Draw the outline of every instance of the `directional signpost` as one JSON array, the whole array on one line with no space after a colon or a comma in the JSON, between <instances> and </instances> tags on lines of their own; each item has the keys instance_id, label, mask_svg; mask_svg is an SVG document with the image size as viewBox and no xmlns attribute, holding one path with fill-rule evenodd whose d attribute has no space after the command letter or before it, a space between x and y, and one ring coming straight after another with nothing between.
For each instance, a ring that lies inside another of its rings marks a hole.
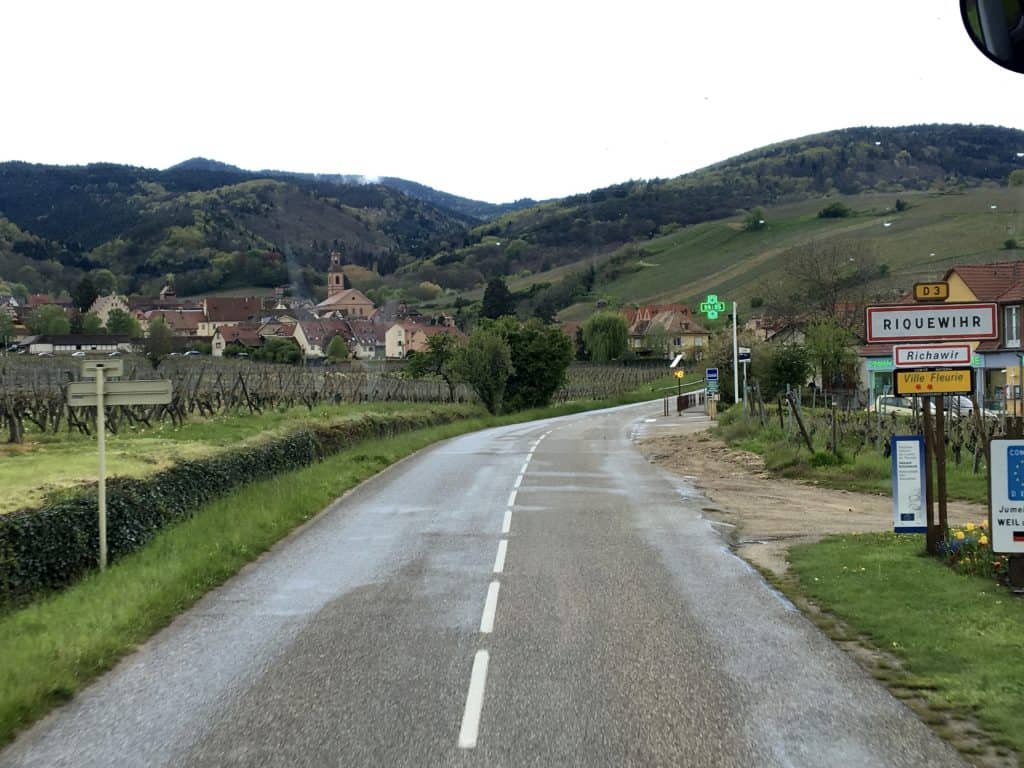
<instances>
[{"instance_id":1,"label":"directional signpost","mask_svg":"<svg viewBox=\"0 0 1024 768\"><path fill-rule=\"evenodd\" d=\"M715 398L718 392L719 386L719 371L717 367L706 369L705 376L706 400L708 416L713 420L716 414Z\"/></svg>"},{"instance_id":2,"label":"directional signpost","mask_svg":"<svg viewBox=\"0 0 1024 768\"><path fill-rule=\"evenodd\" d=\"M739 379L738 375L739 361L737 334L737 307L736 302L732 302L733 357L734 403L740 402L739 392ZM706 315L709 320L716 320L720 313L725 311L726 307L725 302L720 301L717 295L709 294L704 302L700 303L700 311Z\"/></svg>"},{"instance_id":3,"label":"directional signpost","mask_svg":"<svg viewBox=\"0 0 1024 768\"><path fill-rule=\"evenodd\" d=\"M67 388L67 406L72 407L96 407L97 440L99 457L98 480L99 562L101 570L105 570L107 563L105 434L105 407L119 405L153 405L170 403L172 399L172 382L168 380L113 382L106 382L106 376L118 377L123 375L123 360L84 360L82 367L83 378L94 378L95 381L71 382Z\"/></svg>"},{"instance_id":4,"label":"directional signpost","mask_svg":"<svg viewBox=\"0 0 1024 768\"><path fill-rule=\"evenodd\" d=\"M929 303L949 298L949 286L945 283L915 284L914 295L919 304L868 307L866 311L866 339L869 344L893 343L894 388L897 394L922 397L921 417L924 445L924 462L925 515L923 529L926 534L926 551L935 554L947 530L947 512L944 399L946 394L971 394L974 390L971 342L998 338L997 307L996 303ZM909 472L913 448L909 444L900 446L906 453L901 465L905 474ZM908 500L897 500L897 531L901 516L909 515ZM894 448L894 495L898 487L906 488L916 482L907 478L902 486L897 486L895 474L900 471ZM933 503L938 500L938 520L936 525Z\"/></svg>"}]
</instances>

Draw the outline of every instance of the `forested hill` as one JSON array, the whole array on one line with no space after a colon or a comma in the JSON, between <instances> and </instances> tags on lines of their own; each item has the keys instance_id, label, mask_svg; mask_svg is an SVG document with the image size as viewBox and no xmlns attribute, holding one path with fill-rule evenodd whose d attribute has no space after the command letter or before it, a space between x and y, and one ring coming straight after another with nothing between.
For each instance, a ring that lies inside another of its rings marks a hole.
<instances>
[{"instance_id":1,"label":"forested hill","mask_svg":"<svg viewBox=\"0 0 1024 768\"><path fill-rule=\"evenodd\" d=\"M123 292L152 292L172 273L181 294L291 283L310 296L322 289L329 251L340 248L348 262L364 268L377 285L382 277L393 292L421 287L467 291L496 276L546 271L619 246L701 222L732 216L738 211L791 201L868 192L893 193L923 190L950 193L988 183L1006 184L1012 172L1024 177L1024 131L989 126L923 125L897 128L850 128L767 146L677 178L633 181L504 213L480 224L480 218L495 214L500 207L471 201L395 177L370 184L360 177L246 170L198 157L162 171L110 164L64 167L11 162L0 164L0 282L21 284L30 292L70 290L86 273L109 269Z\"/></svg>"},{"instance_id":2,"label":"forested hill","mask_svg":"<svg viewBox=\"0 0 1024 768\"><path fill-rule=\"evenodd\" d=\"M0 164L0 279L22 284L30 291L59 291L74 286L88 270L108 269L118 275L121 291L149 291L172 272L182 294L244 286L273 286L295 281L310 293L322 282L330 249L343 250L347 261L387 275L403 264L464 243L468 219L379 184L326 182L303 178L266 178L222 164L196 159L163 171L118 165L48 166L14 162Z\"/></svg>"}]
</instances>

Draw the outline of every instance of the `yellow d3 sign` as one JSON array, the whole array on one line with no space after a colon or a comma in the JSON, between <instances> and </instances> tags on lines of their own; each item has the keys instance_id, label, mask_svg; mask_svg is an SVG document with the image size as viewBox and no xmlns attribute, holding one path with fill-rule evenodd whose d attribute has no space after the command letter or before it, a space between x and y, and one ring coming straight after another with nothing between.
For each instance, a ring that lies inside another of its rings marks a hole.
<instances>
[{"instance_id":1,"label":"yellow d3 sign","mask_svg":"<svg viewBox=\"0 0 1024 768\"><path fill-rule=\"evenodd\" d=\"M677 379L681 379L685 377L685 372L681 369L674 371L674 375Z\"/></svg>"},{"instance_id":2,"label":"yellow d3 sign","mask_svg":"<svg viewBox=\"0 0 1024 768\"><path fill-rule=\"evenodd\" d=\"M926 283L914 283L914 300L921 302L928 302L945 301L949 296L949 286L948 282L930 282Z\"/></svg>"},{"instance_id":3,"label":"yellow d3 sign","mask_svg":"<svg viewBox=\"0 0 1024 768\"><path fill-rule=\"evenodd\" d=\"M926 396L938 394L968 394L972 392L971 369L966 369L940 371L897 371L895 375L895 387L897 395L915 395Z\"/></svg>"}]
</instances>

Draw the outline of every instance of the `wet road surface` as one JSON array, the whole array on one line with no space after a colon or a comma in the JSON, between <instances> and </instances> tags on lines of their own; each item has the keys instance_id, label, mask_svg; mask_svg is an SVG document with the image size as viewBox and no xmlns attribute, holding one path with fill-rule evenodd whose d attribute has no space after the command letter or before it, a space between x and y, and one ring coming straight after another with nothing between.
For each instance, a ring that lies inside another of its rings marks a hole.
<instances>
[{"instance_id":1,"label":"wet road surface","mask_svg":"<svg viewBox=\"0 0 1024 768\"><path fill-rule=\"evenodd\" d=\"M37 725L0 755L0 766L640 766L960 766L960 758L729 551L699 510L708 503L682 481L647 463L631 443L639 432L672 427L658 403L489 430L447 441L406 460L365 484L202 601L76 699Z\"/></svg>"}]
</instances>

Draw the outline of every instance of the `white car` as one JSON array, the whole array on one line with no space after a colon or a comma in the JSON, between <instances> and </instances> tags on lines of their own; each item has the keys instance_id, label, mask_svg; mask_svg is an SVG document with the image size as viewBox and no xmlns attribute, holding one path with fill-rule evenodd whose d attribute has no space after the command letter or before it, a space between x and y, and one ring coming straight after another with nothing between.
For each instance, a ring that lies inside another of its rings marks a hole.
<instances>
[{"instance_id":1,"label":"white car","mask_svg":"<svg viewBox=\"0 0 1024 768\"><path fill-rule=\"evenodd\" d=\"M914 398L909 396L887 395L879 395L875 400L870 409L872 412L879 411L883 414L891 414L908 416L921 411L922 403L917 403L915 409ZM970 398L962 395L946 395L944 399L944 412L948 418L972 417L974 411L974 405ZM982 409L982 416L987 418L997 416L996 412L986 409ZM933 404L932 413L936 412Z\"/></svg>"}]
</instances>

